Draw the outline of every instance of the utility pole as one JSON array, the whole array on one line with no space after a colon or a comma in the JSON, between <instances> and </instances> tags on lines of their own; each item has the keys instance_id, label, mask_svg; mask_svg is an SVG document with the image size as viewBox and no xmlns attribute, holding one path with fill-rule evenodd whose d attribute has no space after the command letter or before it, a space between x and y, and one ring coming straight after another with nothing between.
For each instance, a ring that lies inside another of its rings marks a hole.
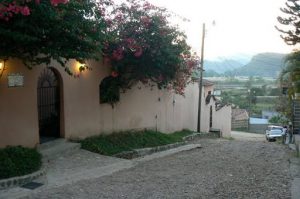
<instances>
[{"instance_id":1,"label":"utility pole","mask_svg":"<svg viewBox=\"0 0 300 199\"><path fill-rule=\"evenodd\" d=\"M197 128L197 132L199 132L200 134L201 118L201 104L202 94L203 78L203 74L204 68L203 70L204 60L204 48L205 32L205 23L203 23L202 32L202 40L201 51L200 64L199 73L200 71L199 84L199 91L198 108L198 113Z\"/></svg>"}]
</instances>

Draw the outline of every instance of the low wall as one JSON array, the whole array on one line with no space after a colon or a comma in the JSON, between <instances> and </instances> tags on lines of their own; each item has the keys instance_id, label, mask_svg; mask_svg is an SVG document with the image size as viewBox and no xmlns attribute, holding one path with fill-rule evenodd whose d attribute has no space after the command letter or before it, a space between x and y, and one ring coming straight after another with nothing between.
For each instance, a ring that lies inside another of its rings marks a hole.
<instances>
[{"instance_id":1,"label":"low wall","mask_svg":"<svg viewBox=\"0 0 300 199\"><path fill-rule=\"evenodd\" d=\"M231 135L231 114L232 110L231 105L227 105L216 111L215 112L213 123L213 128L220 129L221 131L221 136L226 137L230 137Z\"/></svg>"},{"instance_id":2,"label":"low wall","mask_svg":"<svg viewBox=\"0 0 300 199\"><path fill-rule=\"evenodd\" d=\"M249 124L249 132L264 134L267 129L267 128L269 124Z\"/></svg>"},{"instance_id":3,"label":"low wall","mask_svg":"<svg viewBox=\"0 0 300 199\"><path fill-rule=\"evenodd\" d=\"M232 120L231 125L232 125L232 129L248 129L249 121L247 120Z\"/></svg>"}]
</instances>

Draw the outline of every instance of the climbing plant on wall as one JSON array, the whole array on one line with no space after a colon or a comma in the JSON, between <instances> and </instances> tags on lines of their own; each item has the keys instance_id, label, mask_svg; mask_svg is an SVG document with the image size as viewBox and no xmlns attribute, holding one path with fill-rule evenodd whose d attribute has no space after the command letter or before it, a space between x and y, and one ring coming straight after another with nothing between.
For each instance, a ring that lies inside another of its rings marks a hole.
<instances>
[{"instance_id":1,"label":"climbing plant on wall","mask_svg":"<svg viewBox=\"0 0 300 199\"><path fill-rule=\"evenodd\" d=\"M104 55L106 59L110 61L112 68L112 75L119 84L123 90L129 89L138 82L145 84L155 84L160 88L174 89L176 93L184 95L184 89L190 79L191 75L197 64L197 57L190 54L190 48L187 44L185 34L179 30L169 22L170 17L174 17L166 9L155 6L144 0L128 0L120 5L117 5L111 14L111 24L109 28L110 34L114 36L112 41L106 44L104 50Z\"/></svg>"},{"instance_id":2,"label":"climbing plant on wall","mask_svg":"<svg viewBox=\"0 0 300 199\"><path fill-rule=\"evenodd\" d=\"M83 63L86 59L106 59L111 66L112 70L110 77L113 89L125 91L140 81L144 84L172 90L179 94L184 95L184 89L190 80L191 74L197 64L197 57L191 54L190 49L186 42L186 35L170 23L170 18L175 16L170 14L166 9L155 6L144 0L123 0L121 4L114 4L112 0L3 0L0 4L0 59L15 58L21 59L28 68L41 64L50 64L53 59L61 64L69 74L73 74L66 65L69 59L75 59ZM101 96L105 99L112 99L112 96ZM107 90L111 91L108 84L106 85ZM114 96L117 92L111 92Z\"/></svg>"},{"instance_id":3,"label":"climbing plant on wall","mask_svg":"<svg viewBox=\"0 0 300 199\"><path fill-rule=\"evenodd\" d=\"M44 63L49 65L51 60L55 60L65 67L67 72L71 73L66 66L68 59L75 59L82 62L87 59L98 59L101 54L102 45L104 40L106 40L106 23L103 16L105 7L111 3L105 0L98 1L88 0L73 0L69 1L65 0L3 0L0 4L0 58L4 59L11 58L18 58L22 60L26 66L30 68L36 65Z\"/></svg>"}]
</instances>

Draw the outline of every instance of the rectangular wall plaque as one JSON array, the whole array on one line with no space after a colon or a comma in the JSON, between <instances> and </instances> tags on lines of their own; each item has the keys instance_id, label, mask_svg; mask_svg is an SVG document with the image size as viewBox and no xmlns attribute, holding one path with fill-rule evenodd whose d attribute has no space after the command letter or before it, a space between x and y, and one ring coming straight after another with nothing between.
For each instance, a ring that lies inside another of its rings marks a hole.
<instances>
[{"instance_id":1,"label":"rectangular wall plaque","mask_svg":"<svg viewBox=\"0 0 300 199\"><path fill-rule=\"evenodd\" d=\"M8 87L23 87L24 85L24 76L18 73L11 73L13 74L8 74Z\"/></svg>"}]
</instances>

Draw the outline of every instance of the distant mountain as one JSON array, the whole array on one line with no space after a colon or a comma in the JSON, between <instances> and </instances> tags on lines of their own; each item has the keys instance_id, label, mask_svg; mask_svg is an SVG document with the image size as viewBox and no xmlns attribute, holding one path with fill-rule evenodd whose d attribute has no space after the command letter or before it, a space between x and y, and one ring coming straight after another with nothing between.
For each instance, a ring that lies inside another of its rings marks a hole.
<instances>
[{"instance_id":1,"label":"distant mountain","mask_svg":"<svg viewBox=\"0 0 300 199\"><path fill-rule=\"evenodd\" d=\"M203 74L204 77L218 77L223 75L216 72L213 70L205 70Z\"/></svg>"},{"instance_id":2,"label":"distant mountain","mask_svg":"<svg viewBox=\"0 0 300 199\"><path fill-rule=\"evenodd\" d=\"M251 76L272 77L277 77L282 69L284 65L284 59L286 55L287 54L271 53L261 53L252 57L252 58L249 63L244 66L240 68L237 68L229 72L230 71L228 71L224 73L228 75L241 76Z\"/></svg>"},{"instance_id":3,"label":"distant mountain","mask_svg":"<svg viewBox=\"0 0 300 199\"><path fill-rule=\"evenodd\" d=\"M213 71L219 74L221 74L227 71L230 71L239 68L243 66L243 64L238 61L230 59L225 59L223 60L219 60L215 61L207 60L204 61L204 69L207 71Z\"/></svg>"},{"instance_id":4,"label":"distant mountain","mask_svg":"<svg viewBox=\"0 0 300 199\"><path fill-rule=\"evenodd\" d=\"M239 53L237 54L232 55L227 59L230 59L235 60L243 64L243 66L247 64L255 54L249 54L251 53L247 54L243 53Z\"/></svg>"}]
</instances>

